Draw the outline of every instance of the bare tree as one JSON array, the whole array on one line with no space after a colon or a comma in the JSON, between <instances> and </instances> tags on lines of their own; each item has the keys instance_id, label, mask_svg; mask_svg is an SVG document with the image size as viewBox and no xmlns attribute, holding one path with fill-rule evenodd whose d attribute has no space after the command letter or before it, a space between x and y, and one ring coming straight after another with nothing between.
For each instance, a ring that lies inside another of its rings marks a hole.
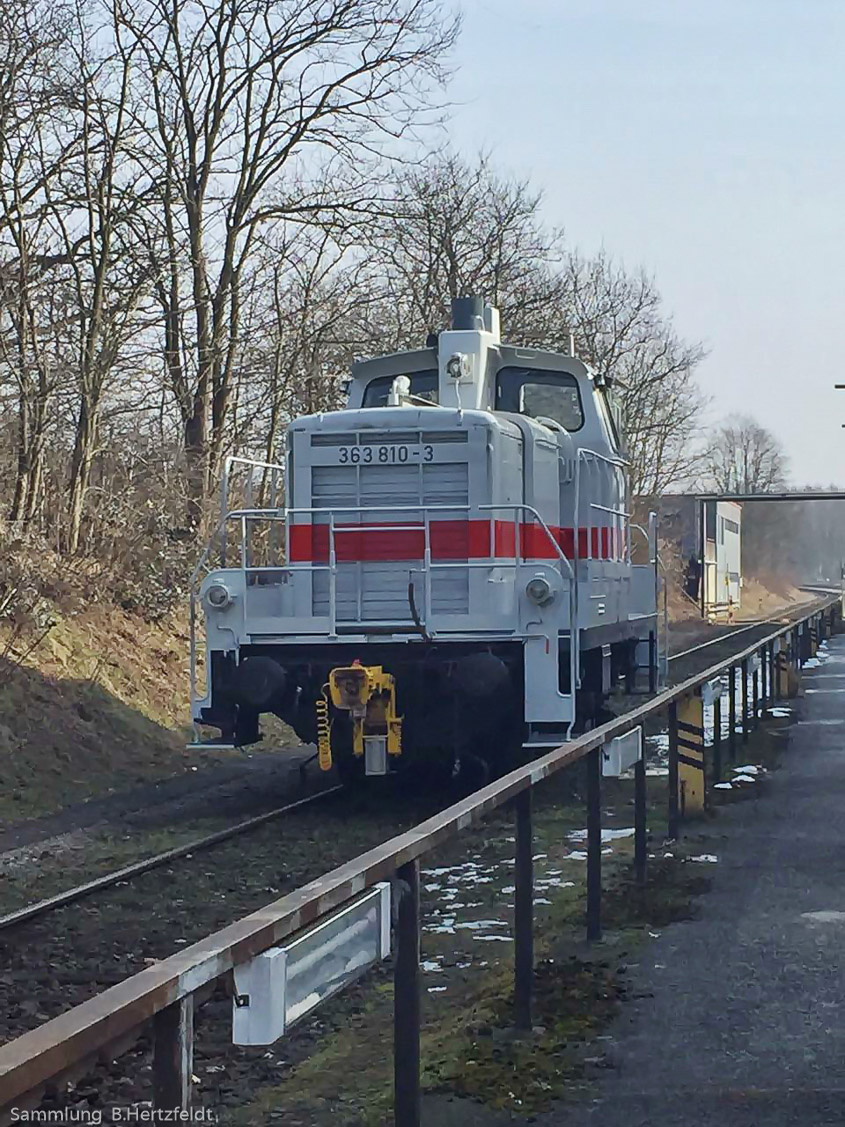
<instances>
[{"instance_id":1,"label":"bare tree","mask_svg":"<svg viewBox=\"0 0 845 1127\"><path fill-rule=\"evenodd\" d=\"M548 342L550 326L560 315L564 299L564 281L554 270L563 253L561 232L546 228L541 215L542 197L525 182L498 176L484 154L470 163L453 153L435 156L421 166L407 171L397 179L392 207L363 230L362 238L385 286L384 296L372 304L373 337L384 349L416 346L426 333L444 325L451 298L469 294L483 296L499 307L505 333L512 339Z\"/></svg>"},{"instance_id":2,"label":"bare tree","mask_svg":"<svg viewBox=\"0 0 845 1127\"><path fill-rule=\"evenodd\" d=\"M17 409L14 488L9 508L9 519L27 524L34 518L42 498L44 448L50 407L55 390L59 364L54 345L53 327L67 316L62 295L53 284L52 274L62 261L52 245L44 208L44 190L74 150L78 140L68 109L68 85L63 63L69 35L67 13L60 5L52 8L32 0L15 0L5 9L0 34L0 363L4 376L13 384Z\"/></svg>"},{"instance_id":3,"label":"bare tree","mask_svg":"<svg viewBox=\"0 0 845 1127\"><path fill-rule=\"evenodd\" d=\"M153 249L152 261L164 320L165 356L170 382L181 413L189 472L190 520L197 521L221 454L241 338L242 286L262 226L284 217L304 219L365 203L369 196L366 173L387 139L403 135L424 109L430 87L444 77L443 61L457 31L457 21L446 18L435 0L226 0L113 0L112 16L123 50L136 50L136 82L146 109L144 142L139 154L152 179L145 239ZM328 160L335 175L314 175Z\"/></svg>"},{"instance_id":4,"label":"bare tree","mask_svg":"<svg viewBox=\"0 0 845 1127\"><path fill-rule=\"evenodd\" d=\"M603 253L588 261L573 253L567 264L571 302L570 322L575 336L577 352L600 372L616 381L624 410L633 494L654 496L695 476L697 469L695 436L704 399L694 379L695 369L704 356L702 345L681 341L663 310L661 298L652 279L645 272L628 273Z\"/></svg>"},{"instance_id":5,"label":"bare tree","mask_svg":"<svg viewBox=\"0 0 845 1127\"><path fill-rule=\"evenodd\" d=\"M714 488L721 492L762 493L777 491L785 486L788 474L788 459L779 439L750 416L736 415L730 417L715 430L708 444L706 454L707 476Z\"/></svg>"},{"instance_id":6,"label":"bare tree","mask_svg":"<svg viewBox=\"0 0 845 1127\"><path fill-rule=\"evenodd\" d=\"M99 428L105 392L122 371L126 344L140 327L136 315L149 271L140 266L132 252L130 218L140 205L138 189L142 174L129 156L133 125L132 51L94 49L96 29L90 26L86 9L78 0L75 13L76 33L69 48L69 62L75 77L73 110L80 127L80 150L45 187L49 218L68 265L67 282L75 312L67 343L77 390L73 449L70 464L66 543L71 554L77 551L93 461L98 448Z\"/></svg>"}]
</instances>

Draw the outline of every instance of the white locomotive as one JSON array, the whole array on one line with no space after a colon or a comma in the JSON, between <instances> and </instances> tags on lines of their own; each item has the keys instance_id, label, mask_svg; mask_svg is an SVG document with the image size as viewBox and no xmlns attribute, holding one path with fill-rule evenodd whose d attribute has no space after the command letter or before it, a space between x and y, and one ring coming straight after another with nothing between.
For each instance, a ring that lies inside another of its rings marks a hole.
<instances>
[{"instance_id":1,"label":"white locomotive","mask_svg":"<svg viewBox=\"0 0 845 1127\"><path fill-rule=\"evenodd\" d=\"M568 739L575 724L595 719L613 681L657 660L656 530L649 529L649 564L633 564L626 467L610 387L571 355L501 344L496 310L473 297L453 301L453 325L422 348L355 364L346 409L299 418L289 425L284 483L286 505L230 507L227 469L219 534L195 573L193 603L205 612L205 659L200 673L192 630L192 703L195 724L220 729L217 743L238 746L258 741L260 714L273 712L318 749L321 767L337 765L344 774L383 774L410 763L430 763L454 771L471 763L504 765L519 748L545 749ZM246 472L272 476L274 494L283 468L249 463ZM219 541L221 566L209 566Z\"/></svg>"}]
</instances>

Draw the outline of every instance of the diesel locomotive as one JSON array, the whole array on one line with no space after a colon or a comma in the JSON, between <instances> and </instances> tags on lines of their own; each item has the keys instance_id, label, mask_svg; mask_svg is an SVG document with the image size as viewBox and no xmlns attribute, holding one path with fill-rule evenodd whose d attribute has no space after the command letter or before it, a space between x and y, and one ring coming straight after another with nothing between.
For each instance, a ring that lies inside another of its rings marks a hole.
<instances>
[{"instance_id":1,"label":"diesel locomotive","mask_svg":"<svg viewBox=\"0 0 845 1127\"><path fill-rule=\"evenodd\" d=\"M262 714L275 714L317 748L321 768L337 767L344 776L381 775L418 764L454 773L471 764L499 769L517 756L555 747L598 716L613 682L657 661L657 529L633 526L622 428L612 385L573 355L501 343L498 310L473 297L454 300L451 326L417 349L355 363L344 409L297 418L288 425L285 465L238 464L265 487L262 504L231 504L233 461L226 465L220 525L192 583L192 712L197 730L216 729L215 743L243 747L259 740ZM648 540L644 563L633 561L632 536Z\"/></svg>"}]
</instances>

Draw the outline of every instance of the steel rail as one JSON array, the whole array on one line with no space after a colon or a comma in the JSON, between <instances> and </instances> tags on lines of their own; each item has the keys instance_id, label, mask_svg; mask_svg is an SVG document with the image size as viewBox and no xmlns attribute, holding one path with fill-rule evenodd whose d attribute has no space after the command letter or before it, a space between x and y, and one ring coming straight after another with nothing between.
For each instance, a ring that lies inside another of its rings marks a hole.
<instances>
[{"instance_id":1,"label":"steel rail","mask_svg":"<svg viewBox=\"0 0 845 1127\"><path fill-rule=\"evenodd\" d=\"M780 623L788 625L801 620L800 614L795 618L784 622L783 618L774 617L756 620L746 624L740 625L726 633L689 648L676 654L668 654L668 661L676 660L690 655L710 646L729 640L734 637L749 630L763 626ZM801 610L811 608L823 602L822 598L806 604Z\"/></svg>"},{"instance_id":2,"label":"steel rail","mask_svg":"<svg viewBox=\"0 0 845 1127\"><path fill-rule=\"evenodd\" d=\"M17 925L79 900L86 896L165 865L172 861L209 848L224 841L249 832L284 815L323 799L344 789L341 783L284 806L246 820L193 841L148 857L45 899L33 903L0 917L0 931L7 930Z\"/></svg>"},{"instance_id":3,"label":"steel rail","mask_svg":"<svg viewBox=\"0 0 845 1127\"><path fill-rule=\"evenodd\" d=\"M806 617L783 626L743 650L665 690L629 712L519 768L414 827L133 976L0 1047L0 1110L10 1107L15 1099L33 1092L131 1035L166 1008L171 1015L182 1006L189 1006L194 995L243 963L340 907L378 881L390 879L423 856L548 777L585 758L610 739L624 734L659 712L676 709L677 702L823 612L842 602L833 596L822 605L807 609Z\"/></svg>"},{"instance_id":4,"label":"steel rail","mask_svg":"<svg viewBox=\"0 0 845 1127\"><path fill-rule=\"evenodd\" d=\"M706 648L721 642L726 642L738 635L752 629L772 623L778 620L770 620L761 620L742 626L692 647L678 653L668 655L667 661L677 660L695 653Z\"/></svg>"}]
</instances>

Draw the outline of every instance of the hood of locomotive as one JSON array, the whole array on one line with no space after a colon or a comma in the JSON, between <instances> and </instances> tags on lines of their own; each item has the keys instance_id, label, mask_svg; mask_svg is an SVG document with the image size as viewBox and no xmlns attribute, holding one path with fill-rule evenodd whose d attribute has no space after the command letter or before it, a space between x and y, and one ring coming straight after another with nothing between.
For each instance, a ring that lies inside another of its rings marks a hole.
<instances>
[{"instance_id":1,"label":"hood of locomotive","mask_svg":"<svg viewBox=\"0 0 845 1127\"><path fill-rule=\"evenodd\" d=\"M287 509L284 515L285 563L276 569L217 569L203 583L209 646L231 650L247 645L332 641L345 637L395 637L418 641L427 633L509 638L537 614L537 607L521 597L525 582L515 582L514 546L523 500L523 448L525 423L489 411L407 406L351 409L303 417L292 422L288 432ZM232 600L222 608L210 608L207 593L214 584L227 586ZM552 588L560 586L560 572L542 562L534 562L528 579L545 572Z\"/></svg>"}]
</instances>

